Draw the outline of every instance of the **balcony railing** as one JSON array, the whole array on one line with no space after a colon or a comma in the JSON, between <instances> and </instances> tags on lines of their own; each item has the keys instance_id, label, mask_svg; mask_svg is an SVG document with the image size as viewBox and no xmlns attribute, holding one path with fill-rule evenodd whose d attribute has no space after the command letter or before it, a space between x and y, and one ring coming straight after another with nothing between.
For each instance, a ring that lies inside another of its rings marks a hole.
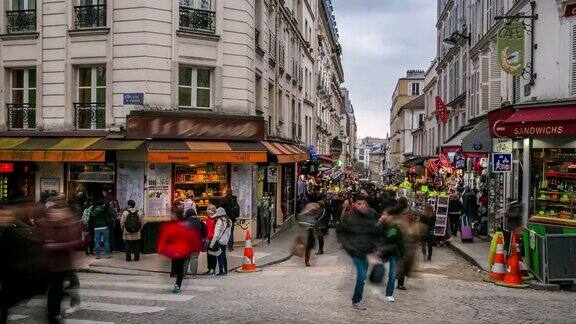
<instances>
[{"instance_id":1,"label":"balcony railing","mask_svg":"<svg viewBox=\"0 0 576 324\"><path fill-rule=\"evenodd\" d=\"M106 4L100 4L96 5L76 6L74 7L75 17L75 26L77 29L84 28L91 28L102 27L106 26Z\"/></svg>"},{"instance_id":2,"label":"balcony railing","mask_svg":"<svg viewBox=\"0 0 576 324\"><path fill-rule=\"evenodd\" d=\"M213 11L192 8L184 6L180 6L180 27L186 30L196 31L208 33L215 34L216 30L216 13Z\"/></svg>"},{"instance_id":3,"label":"balcony railing","mask_svg":"<svg viewBox=\"0 0 576 324\"><path fill-rule=\"evenodd\" d=\"M36 108L34 104L16 104L10 103L6 104L7 110L7 117L8 125L7 125L10 130L21 130L36 129Z\"/></svg>"},{"instance_id":4,"label":"balcony railing","mask_svg":"<svg viewBox=\"0 0 576 324\"><path fill-rule=\"evenodd\" d=\"M276 59L276 37L271 30L270 32L269 30L269 53L270 59L275 61Z\"/></svg>"},{"instance_id":5,"label":"balcony railing","mask_svg":"<svg viewBox=\"0 0 576 324\"><path fill-rule=\"evenodd\" d=\"M284 66L285 58L285 48L283 44L280 44L279 47L279 53L278 51L279 57L278 59L279 63L279 68L282 70L284 70L285 64Z\"/></svg>"},{"instance_id":6,"label":"balcony railing","mask_svg":"<svg viewBox=\"0 0 576 324\"><path fill-rule=\"evenodd\" d=\"M36 31L36 20L37 14L35 9L31 10L24 10L6 11L7 19L7 33L15 33L32 32Z\"/></svg>"},{"instance_id":7,"label":"balcony railing","mask_svg":"<svg viewBox=\"0 0 576 324\"><path fill-rule=\"evenodd\" d=\"M74 103L75 119L75 123L76 129L82 130L97 129L105 129L105 103Z\"/></svg>"}]
</instances>

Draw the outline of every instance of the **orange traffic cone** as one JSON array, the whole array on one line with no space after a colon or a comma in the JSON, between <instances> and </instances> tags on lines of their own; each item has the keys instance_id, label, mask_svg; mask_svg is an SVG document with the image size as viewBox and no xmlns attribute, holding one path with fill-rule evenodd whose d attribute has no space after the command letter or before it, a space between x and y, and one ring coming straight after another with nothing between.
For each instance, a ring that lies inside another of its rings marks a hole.
<instances>
[{"instance_id":1,"label":"orange traffic cone","mask_svg":"<svg viewBox=\"0 0 576 324\"><path fill-rule=\"evenodd\" d=\"M511 254L509 258L505 276L503 282L496 282L497 285L514 288L526 288L529 286L523 283L519 262L520 258L518 251L518 245L516 235L512 233L511 246Z\"/></svg>"},{"instance_id":2,"label":"orange traffic cone","mask_svg":"<svg viewBox=\"0 0 576 324\"><path fill-rule=\"evenodd\" d=\"M504 244L502 235L499 235L497 243L497 246L493 260L494 260L489 276L486 279L486 281L496 282L504 280L505 272L506 274L505 263Z\"/></svg>"},{"instance_id":3,"label":"orange traffic cone","mask_svg":"<svg viewBox=\"0 0 576 324\"><path fill-rule=\"evenodd\" d=\"M526 264L525 259L522 252L521 253L520 244L517 244L517 251L519 258L519 266L521 275L523 280L527 281L533 279L532 275L530 273Z\"/></svg>"},{"instance_id":4,"label":"orange traffic cone","mask_svg":"<svg viewBox=\"0 0 576 324\"><path fill-rule=\"evenodd\" d=\"M243 264L241 268L237 269L237 272L244 273L248 273L261 271L261 269L257 268L257 267L254 260L254 253L251 242L251 237L249 229L247 232L246 230L246 237L244 253L244 257Z\"/></svg>"}]
</instances>

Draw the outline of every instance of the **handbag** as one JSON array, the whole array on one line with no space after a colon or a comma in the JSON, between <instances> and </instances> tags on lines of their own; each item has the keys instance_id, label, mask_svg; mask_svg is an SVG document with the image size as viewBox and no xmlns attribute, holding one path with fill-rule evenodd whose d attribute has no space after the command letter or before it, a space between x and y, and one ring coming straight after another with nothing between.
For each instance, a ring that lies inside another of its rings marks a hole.
<instances>
[{"instance_id":1,"label":"handbag","mask_svg":"<svg viewBox=\"0 0 576 324\"><path fill-rule=\"evenodd\" d=\"M385 270L384 265L383 263L379 263L373 266L373 268L369 278L370 282L375 283L373 284L378 284L382 283L385 275Z\"/></svg>"},{"instance_id":2,"label":"handbag","mask_svg":"<svg viewBox=\"0 0 576 324\"><path fill-rule=\"evenodd\" d=\"M215 252L220 251L220 249L219 242L222 237L226 231L228 227L228 222L226 222L226 226L216 241L216 245L215 243L214 246L210 247L211 242L212 241L208 242L208 246L207 250L211 252Z\"/></svg>"}]
</instances>

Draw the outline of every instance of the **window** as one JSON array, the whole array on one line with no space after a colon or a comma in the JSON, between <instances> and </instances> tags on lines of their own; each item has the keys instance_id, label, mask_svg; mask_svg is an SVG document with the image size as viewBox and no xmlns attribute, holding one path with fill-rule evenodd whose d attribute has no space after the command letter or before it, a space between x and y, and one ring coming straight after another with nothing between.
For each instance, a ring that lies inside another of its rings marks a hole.
<instances>
[{"instance_id":1,"label":"window","mask_svg":"<svg viewBox=\"0 0 576 324\"><path fill-rule=\"evenodd\" d=\"M418 83L412 83L411 86L411 95L413 96L417 96L421 93L419 91L420 89L420 84Z\"/></svg>"},{"instance_id":2,"label":"window","mask_svg":"<svg viewBox=\"0 0 576 324\"><path fill-rule=\"evenodd\" d=\"M106 83L106 68L101 65L96 67L82 67L78 68L78 91L77 95L78 101L74 104L76 117L76 125L78 129L103 129L105 125Z\"/></svg>"},{"instance_id":3,"label":"window","mask_svg":"<svg viewBox=\"0 0 576 324\"><path fill-rule=\"evenodd\" d=\"M212 70L208 68L179 67L179 105L180 109L195 108L207 109L211 108L212 102Z\"/></svg>"},{"instance_id":4,"label":"window","mask_svg":"<svg viewBox=\"0 0 576 324\"><path fill-rule=\"evenodd\" d=\"M7 33L22 32L32 32L36 30L36 0L11 0L10 5L11 5L10 10L6 12L7 18Z\"/></svg>"},{"instance_id":5,"label":"window","mask_svg":"<svg viewBox=\"0 0 576 324\"><path fill-rule=\"evenodd\" d=\"M11 89L10 93L12 102L7 104L8 118L8 127L11 129L32 129L36 127L36 69L32 68L30 69L22 69L12 70L11 77Z\"/></svg>"},{"instance_id":6,"label":"window","mask_svg":"<svg viewBox=\"0 0 576 324\"><path fill-rule=\"evenodd\" d=\"M214 34L216 30L215 26L216 14L212 9L212 0L179 0L180 7L179 26L185 30L195 31Z\"/></svg>"},{"instance_id":7,"label":"window","mask_svg":"<svg viewBox=\"0 0 576 324\"><path fill-rule=\"evenodd\" d=\"M79 0L78 5L74 7L75 21L75 28L87 28L102 27L106 26L106 0Z\"/></svg>"}]
</instances>

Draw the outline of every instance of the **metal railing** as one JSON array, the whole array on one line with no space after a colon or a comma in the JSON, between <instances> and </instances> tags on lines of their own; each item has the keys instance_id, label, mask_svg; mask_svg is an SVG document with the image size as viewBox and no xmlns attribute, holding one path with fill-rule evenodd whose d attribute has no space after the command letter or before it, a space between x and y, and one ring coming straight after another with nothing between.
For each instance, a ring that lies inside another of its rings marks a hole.
<instances>
[{"instance_id":1,"label":"metal railing","mask_svg":"<svg viewBox=\"0 0 576 324\"><path fill-rule=\"evenodd\" d=\"M284 70L285 64L284 66L285 60L285 48L283 44L280 44L279 47L279 53L278 51L279 56L278 60L280 69Z\"/></svg>"},{"instance_id":2,"label":"metal railing","mask_svg":"<svg viewBox=\"0 0 576 324\"><path fill-rule=\"evenodd\" d=\"M31 32L36 31L36 23L37 13L35 9L30 10L22 10L6 11L7 21L7 33L14 33Z\"/></svg>"},{"instance_id":3,"label":"metal railing","mask_svg":"<svg viewBox=\"0 0 576 324\"><path fill-rule=\"evenodd\" d=\"M21 130L36 129L36 109L35 104L27 104L10 103L6 104L7 112L7 125L10 130Z\"/></svg>"},{"instance_id":4,"label":"metal railing","mask_svg":"<svg viewBox=\"0 0 576 324\"><path fill-rule=\"evenodd\" d=\"M184 6L180 6L180 10L179 23L181 28L194 31L197 31L214 34L216 31L216 13L213 11L192 8Z\"/></svg>"},{"instance_id":5,"label":"metal railing","mask_svg":"<svg viewBox=\"0 0 576 324\"><path fill-rule=\"evenodd\" d=\"M106 4L100 4L96 5L74 6L75 20L75 28L79 29L82 28L89 28L102 27L106 26Z\"/></svg>"},{"instance_id":6,"label":"metal railing","mask_svg":"<svg viewBox=\"0 0 576 324\"><path fill-rule=\"evenodd\" d=\"M276 37L270 29L269 34L269 53L270 59L275 60L276 60Z\"/></svg>"},{"instance_id":7,"label":"metal railing","mask_svg":"<svg viewBox=\"0 0 576 324\"><path fill-rule=\"evenodd\" d=\"M105 103L74 103L75 123L76 129L84 130L89 129L105 129Z\"/></svg>"}]
</instances>

